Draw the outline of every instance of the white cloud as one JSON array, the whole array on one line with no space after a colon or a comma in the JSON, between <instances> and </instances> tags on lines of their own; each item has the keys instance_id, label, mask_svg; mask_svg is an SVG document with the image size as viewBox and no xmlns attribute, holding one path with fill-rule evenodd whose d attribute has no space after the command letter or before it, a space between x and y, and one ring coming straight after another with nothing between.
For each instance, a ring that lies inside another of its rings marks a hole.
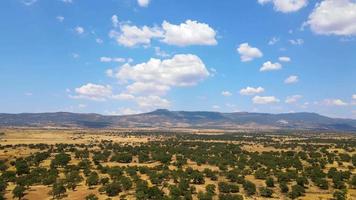
<instances>
[{"instance_id":1,"label":"white cloud","mask_svg":"<svg viewBox=\"0 0 356 200\"><path fill-rule=\"evenodd\" d=\"M164 36L162 40L163 42L168 44L180 46L199 45L216 45L217 43L215 30L208 25L204 23L200 23L196 21L186 20L185 22L178 25L175 25L165 21L162 24L162 28L164 32Z\"/></svg>"},{"instance_id":2,"label":"white cloud","mask_svg":"<svg viewBox=\"0 0 356 200\"><path fill-rule=\"evenodd\" d=\"M325 99L323 102L324 105L333 106L344 106L348 105L347 103L340 99Z\"/></svg>"},{"instance_id":3,"label":"white cloud","mask_svg":"<svg viewBox=\"0 0 356 200\"><path fill-rule=\"evenodd\" d=\"M101 85L89 83L77 88L75 88L75 91L76 95L70 97L74 98L83 99L88 99L98 101L104 101L108 98L110 98L112 94L112 90L111 86L107 85Z\"/></svg>"},{"instance_id":4,"label":"white cloud","mask_svg":"<svg viewBox=\"0 0 356 200\"><path fill-rule=\"evenodd\" d=\"M117 62L121 63L126 62L126 59L125 58L115 57L114 58L110 57L107 57L103 56L105 57L100 57L100 62L107 62L105 63L110 62Z\"/></svg>"},{"instance_id":5,"label":"white cloud","mask_svg":"<svg viewBox=\"0 0 356 200\"><path fill-rule=\"evenodd\" d=\"M151 82L147 83L141 82L136 82L132 84L127 86L127 91L131 94L151 95L155 95L160 96L165 95L170 89L170 87L166 85L163 85Z\"/></svg>"},{"instance_id":6,"label":"white cloud","mask_svg":"<svg viewBox=\"0 0 356 200\"><path fill-rule=\"evenodd\" d=\"M62 2L67 3L73 3L73 0L62 0Z\"/></svg>"},{"instance_id":7,"label":"white cloud","mask_svg":"<svg viewBox=\"0 0 356 200\"><path fill-rule=\"evenodd\" d=\"M75 29L76 33L79 34L83 34L85 31L86 30L82 27L81 26L77 26Z\"/></svg>"},{"instance_id":8,"label":"white cloud","mask_svg":"<svg viewBox=\"0 0 356 200\"><path fill-rule=\"evenodd\" d=\"M27 6L30 6L36 3L37 3L38 0L23 0L22 3Z\"/></svg>"},{"instance_id":9,"label":"white cloud","mask_svg":"<svg viewBox=\"0 0 356 200\"><path fill-rule=\"evenodd\" d=\"M353 94L352 97L353 100L356 100L356 94Z\"/></svg>"},{"instance_id":10,"label":"white cloud","mask_svg":"<svg viewBox=\"0 0 356 200\"><path fill-rule=\"evenodd\" d=\"M137 97L136 99L136 103L142 108L148 109L161 108L166 108L170 107L170 103L171 104L167 99L162 98L158 96L151 95L149 96Z\"/></svg>"},{"instance_id":11,"label":"white cloud","mask_svg":"<svg viewBox=\"0 0 356 200\"><path fill-rule=\"evenodd\" d=\"M85 104L80 104L79 103L78 108L86 108L88 106Z\"/></svg>"},{"instance_id":12,"label":"white cloud","mask_svg":"<svg viewBox=\"0 0 356 200\"><path fill-rule=\"evenodd\" d=\"M155 54L158 56L163 58L170 57L170 56L171 55L166 52L162 50L161 49L160 47L156 47L154 48L155 50Z\"/></svg>"},{"instance_id":13,"label":"white cloud","mask_svg":"<svg viewBox=\"0 0 356 200\"><path fill-rule=\"evenodd\" d=\"M254 104L267 104L278 103L280 100L277 98L273 96L256 96L252 99Z\"/></svg>"},{"instance_id":14,"label":"white cloud","mask_svg":"<svg viewBox=\"0 0 356 200\"><path fill-rule=\"evenodd\" d=\"M306 25L310 26L311 30L317 34L330 35L340 35L347 36L356 35L356 0L324 0L321 2L316 4L316 6L313 11L310 15Z\"/></svg>"},{"instance_id":15,"label":"white cloud","mask_svg":"<svg viewBox=\"0 0 356 200\"><path fill-rule=\"evenodd\" d=\"M72 53L72 57L75 59L79 58L80 56L80 55L76 53Z\"/></svg>"},{"instance_id":16,"label":"white cloud","mask_svg":"<svg viewBox=\"0 0 356 200\"><path fill-rule=\"evenodd\" d=\"M221 107L218 105L214 105L213 104L212 109L216 110L219 110Z\"/></svg>"},{"instance_id":17,"label":"white cloud","mask_svg":"<svg viewBox=\"0 0 356 200\"><path fill-rule=\"evenodd\" d=\"M58 22L63 22L65 18L62 16L57 16L56 18Z\"/></svg>"},{"instance_id":18,"label":"white cloud","mask_svg":"<svg viewBox=\"0 0 356 200\"><path fill-rule=\"evenodd\" d=\"M306 6L308 4L308 0L258 0L258 1L260 4L273 3L274 7L275 10L281 12L286 13L295 12Z\"/></svg>"},{"instance_id":19,"label":"white cloud","mask_svg":"<svg viewBox=\"0 0 356 200\"><path fill-rule=\"evenodd\" d=\"M112 23L113 27L117 27L119 23L118 16L117 15L113 15L111 18Z\"/></svg>"},{"instance_id":20,"label":"white cloud","mask_svg":"<svg viewBox=\"0 0 356 200\"><path fill-rule=\"evenodd\" d=\"M280 62L290 62L291 60L291 58L289 57L283 56L278 58Z\"/></svg>"},{"instance_id":21,"label":"white cloud","mask_svg":"<svg viewBox=\"0 0 356 200\"><path fill-rule=\"evenodd\" d=\"M136 97L131 94L125 93L121 93L117 95L112 95L112 98L118 100L131 100L136 99L134 98Z\"/></svg>"},{"instance_id":22,"label":"white cloud","mask_svg":"<svg viewBox=\"0 0 356 200\"><path fill-rule=\"evenodd\" d=\"M143 7L147 7L149 5L150 1L151 0L137 0L139 6Z\"/></svg>"},{"instance_id":23,"label":"white cloud","mask_svg":"<svg viewBox=\"0 0 356 200\"><path fill-rule=\"evenodd\" d=\"M151 58L148 62L139 64L132 66L126 64L121 67L116 74L116 77L121 81L127 81L142 82L146 83L151 82L164 85L171 86L189 86L196 85L200 81L204 79L209 76L209 73L201 59L198 56L190 54L179 54L174 56L170 59L163 60Z\"/></svg>"},{"instance_id":24,"label":"white cloud","mask_svg":"<svg viewBox=\"0 0 356 200\"><path fill-rule=\"evenodd\" d=\"M270 39L268 43L269 45L273 45L280 41L280 39L276 37L274 37Z\"/></svg>"},{"instance_id":25,"label":"white cloud","mask_svg":"<svg viewBox=\"0 0 356 200\"><path fill-rule=\"evenodd\" d=\"M264 63L260 69L261 72L265 71L269 71L280 70L282 67L283 66L279 63L278 62L274 63L270 62L272 61L268 61Z\"/></svg>"},{"instance_id":26,"label":"white cloud","mask_svg":"<svg viewBox=\"0 0 356 200\"><path fill-rule=\"evenodd\" d=\"M299 81L299 77L295 75L292 75L290 76L284 80L284 83L289 84L297 83Z\"/></svg>"},{"instance_id":27,"label":"white cloud","mask_svg":"<svg viewBox=\"0 0 356 200\"><path fill-rule=\"evenodd\" d=\"M241 89L240 92L241 95L253 95L258 94L264 92L264 88L260 87L255 88L251 87L248 86L248 87Z\"/></svg>"},{"instance_id":28,"label":"white cloud","mask_svg":"<svg viewBox=\"0 0 356 200\"><path fill-rule=\"evenodd\" d=\"M96 43L101 44L103 43L103 40L99 38L96 38L95 42L96 40Z\"/></svg>"},{"instance_id":29,"label":"white cloud","mask_svg":"<svg viewBox=\"0 0 356 200\"><path fill-rule=\"evenodd\" d=\"M304 40L299 38L300 39L292 39L288 41L293 45L299 46L304 44Z\"/></svg>"},{"instance_id":30,"label":"white cloud","mask_svg":"<svg viewBox=\"0 0 356 200\"><path fill-rule=\"evenodd\" d=\"M159 37L162 37L162 32L159 27L154 27L152 28L147 26L143 26L142 28L136 26L132 26L127 24L120 26L121 33L114 30L112 30L109 34L110 37L116 39L117 42L122 45L128 47L132 47L138 45L148 45L151 43L151 39Z\"/></svg>"},{"instance_id":31,"label":"white cloud","mask_svg":"<svg viewBox=\"0 0 356 200\"><path fill-rule=\"evenodd\" d=\"M113 77L118 79L119 83L126 85L126 90L122 93L118 95L112 95L111 99L124 100L131 100L137 103L139 107L145 108L145 110L155 108L169 107L170 103L167 99L161 98L174 87L186 87L195 85L209 76L209 73L204 64L199 57L189 54L180 54L174 56L170 59L161 60L152 58L146 62L134 65L127 63L123 65L117 70L107 70L106 73L109 77ZM104 61L108 61L111 59L105 58Z\"/></svg>"},{"instance_id":32,"label":"white cloud","mask_svg":"<svg viewBox=\"0 0 356 200\"><path fill-rule=\"evenodd\" d=\"M262 52L257 48L255 47L250 46L248 43L244 43L240 44L239 48L237 48L237 52L239 53L241 57L241 61L244 62L250 61L256 58L259 58L263 56Z\"/></svg>"},{"instance_id":33,"label":"white cloud","mask_svg":"<svg viewBox=\"0 0 356 200\"><path fill-rule=\"evenodd\" d=\"M26 96L32 96L34 94L31 92L27 92L23 94Z\"/></svg>"},{"instance_id":34,"label":"white cloud","mask_svg":"<svg viewBox=\"0 0 356 200\"><path fill-rule=\"evenodd\" d=\"M222 95L226 97L232 96L232 93L229 91L222 91L221 94Z\"/></svg>"},{"instance_id":35,"label":"white cloud","mask_svg":"<svg viewBox=\"0 0 356 200\"><path fill-rule=\"evenodd\" d=\"M154 39L158 39L162 42L167 44L179 46L200 45L217 45L216 35L216 31L207 24L194 21L190 20L186 20L185 22L178 25L172 24L166 21L162 23L161 27L158 26L152 27L147 26L139 27L132 25L126 24L122 24L119 31L115 30L111 30L109 34L110 37L115 39L120 44L127 47L132 47L138 45L150 45L153 38Z\"/></svg>"},{"instance_id":36,"label":"white cloud","mask_svg":"<svg viewBox=\"0 0 356 200\"><path fill-rule=\"evenodd\" d=\"M298 100L302 98L302 96L300 95L295 95L291 96L287 96L285 102L285 103L290 104L296 103Z\"/></svg>"}]
</instances>

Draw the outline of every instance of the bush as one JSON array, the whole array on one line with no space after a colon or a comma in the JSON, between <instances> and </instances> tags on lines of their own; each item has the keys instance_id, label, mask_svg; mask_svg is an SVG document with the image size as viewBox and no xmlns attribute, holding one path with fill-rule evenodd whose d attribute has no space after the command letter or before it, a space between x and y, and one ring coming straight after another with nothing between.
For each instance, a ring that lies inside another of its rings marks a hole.
<instances>
[{"instance_id":1,"label":"bush","mask_svg":"<svg viewBox=\"0 0 356 200\"><path fill-rule=\"evenodd\" d=\"M219 196L219 200L243 200L243 196L242 195L234 194L235 195L229 194L220 194Z\"/></svg>"},{"instance_id":2,"label":"bush","mask_svg":"<svg viewBox=\"0 0 356 200\"><path fill-rule=\"evenodd\" d=\"M88 200L98 200L99 198L94 194L90 194L86 196L85 199Z\"/></svg>"},{"instance_id":3,"label":"bush","mask_svg":"<svg viewBox=\"0 0 356 200\"><path fill-rule=\"evenodd\" d=\"M260 195L263 197L272 197L273 191L270 189L265 187L261 187L260 190Z\"/></svg>"},{"instance_id":4,"label":"bush","mask_svg":"<svg viewBox=\"0 0 356 200\"><path fill-rule=\"evenodd\" d=\"M245 181L245 184L244 182L243 187L247 194L248 195L250 196L255 194L256 192L256 188L255 184L250 181Z\"/></svg>"},{"instance_id":5,"label":"bush","mask_svg":"<svg viewBox=\"0 0 356 200\"><path fill-rule=\"evenodd\" d=\"M265 182L267 187L274 187L274 181L272 177L268 177Z\"/></svg>"}]
</instances>

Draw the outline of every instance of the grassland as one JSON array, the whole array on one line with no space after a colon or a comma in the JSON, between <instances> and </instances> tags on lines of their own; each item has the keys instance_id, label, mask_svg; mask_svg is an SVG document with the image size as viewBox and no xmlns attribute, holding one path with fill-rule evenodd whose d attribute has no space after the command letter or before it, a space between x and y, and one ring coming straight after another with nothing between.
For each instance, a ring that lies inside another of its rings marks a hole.
<instances>
[{"instance_id":1,"label":"grassland","mask_svg":"<svg viewBox=\"0 0 356 200\"><path fill-rule=\"evenodd\" d=\"M213 130L197 131L192 130L170 131L145 130L67 130L5 129L0 131L0 190L2 182L4 186L0 198L37 200L46 199L183 199L301 199L309 200L334 199L356 199L356 136L352 134L312 133L236 133ZM14 194L15 187L24 191ZM282 189L282 184L288 187L287 191Z\"/></svg>"}]
</instances>

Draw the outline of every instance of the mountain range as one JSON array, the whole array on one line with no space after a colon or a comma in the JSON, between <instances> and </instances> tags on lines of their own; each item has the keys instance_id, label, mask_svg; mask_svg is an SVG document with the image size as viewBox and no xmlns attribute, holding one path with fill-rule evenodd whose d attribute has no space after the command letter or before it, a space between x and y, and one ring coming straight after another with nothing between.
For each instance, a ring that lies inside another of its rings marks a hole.
<instances>
[{"instance_id":1,"label":"mountain range","mask_svg":"<svg viewBox=\"0 0 356 200\"><path fill-rule=\"evenodd\" d=\"M146 113L131 115L124 115L118 116L94 114L87 114L63 112L47 113L32 113L10 114L0 114L0 127L48 127L83 128L151 128L174 128L229 129L272 130L278 129L305 130L345 131L349 131L356 132L356 120L348 119L331 118L314 113L300 112L302 113L288 113L278 114L258 113L240 112L228 113L197 111L171 111L164 109L160 109Z\"/></svg>"}]
</instances>

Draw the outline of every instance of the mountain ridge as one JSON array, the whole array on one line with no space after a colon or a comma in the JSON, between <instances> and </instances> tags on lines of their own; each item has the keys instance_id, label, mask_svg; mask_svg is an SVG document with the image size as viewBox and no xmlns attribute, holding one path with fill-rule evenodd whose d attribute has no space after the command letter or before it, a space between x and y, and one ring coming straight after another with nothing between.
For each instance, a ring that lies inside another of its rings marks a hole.
<instances>
[{"instance_id":1,"label":"mountain ridge","mask_svg":"<svg viewBox=\"0 0 356 200\"><path fill-rule=\"evenodd\" d=\"M54 126L58 127L89 128L131 128L135 127L176 128L206 128L229 129L289 129L312 130L349 131L356 132L356 120L352 119L333 118L310 112L288 113L271 114L271 113L238 112L226 113L210 111L170 111L166 109L158 109L151 112L129 115L103 115L95 113L48 112L42 113L22 113L16 114L0 113L0 127L47 127Z\"/></svg>"}]
</instances>

